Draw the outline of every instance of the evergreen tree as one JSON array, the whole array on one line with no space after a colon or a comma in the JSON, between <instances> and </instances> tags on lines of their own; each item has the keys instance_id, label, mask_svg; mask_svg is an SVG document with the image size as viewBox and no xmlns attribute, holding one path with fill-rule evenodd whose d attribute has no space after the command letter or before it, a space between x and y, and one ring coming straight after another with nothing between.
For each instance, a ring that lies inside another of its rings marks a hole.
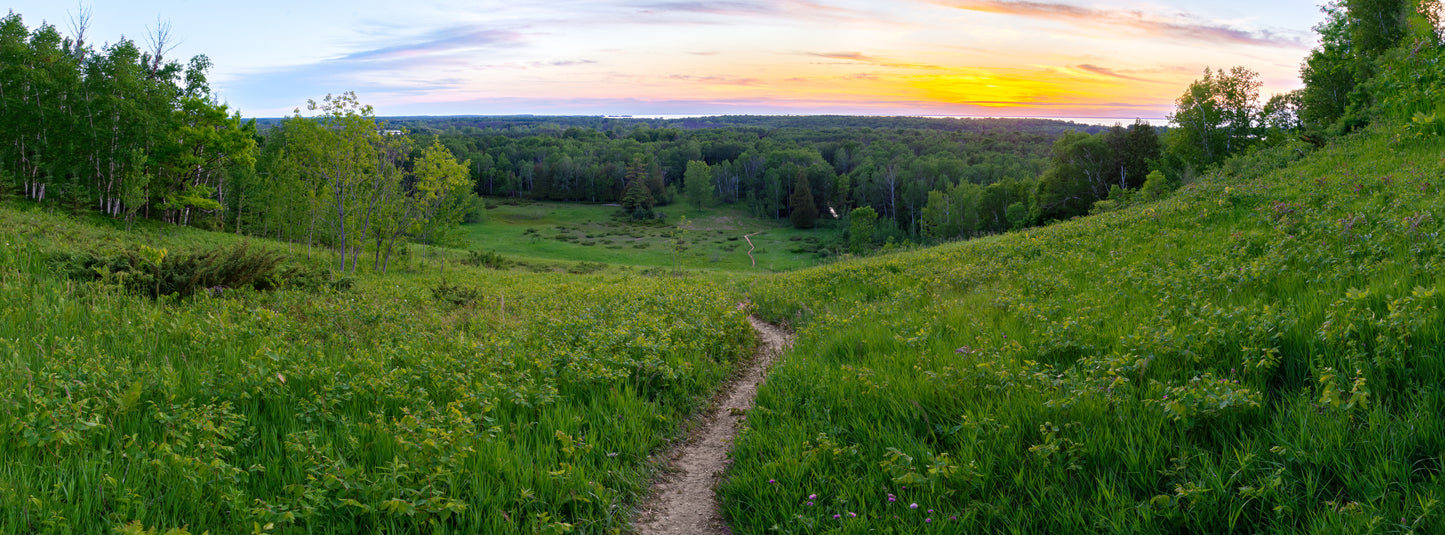
<instances>
[{"instance_id":1,"label":"evergreen tree","mask_svg":"<svg viewBox=\"0 0 1445 535\"><path fill-rule=\"evenodd\" d=\"M811 191L811 187L804 172L799 171L795 180L793 193L790 197L789 202L791 206L790 218L794 227L800 229L810 229L815 226L818 213Z\"/></svg>"},{"instance_id":2,"label":"evergreen tree","mask_svg":"<svg viewBox=\"0 0 1445 535\"><path fill-rule=\"evenodd\" d=\"M654 198L643 180L635 178L629 182L624 191L621 203L623 211L634 219L647 219L653 217L652 209L654 204Z\"/></svg>"}]
</instances>

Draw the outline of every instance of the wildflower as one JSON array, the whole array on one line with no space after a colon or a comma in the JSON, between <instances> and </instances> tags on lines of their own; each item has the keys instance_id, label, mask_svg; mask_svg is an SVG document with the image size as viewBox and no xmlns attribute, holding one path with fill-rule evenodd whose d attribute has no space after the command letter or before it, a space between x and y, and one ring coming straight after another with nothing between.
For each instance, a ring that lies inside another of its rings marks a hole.
<instances>
[{"instance_id":1,"label":"wildflower","mask_svg":"<svg viewBox=\"0 0 1445 535\"><path fill-rule=\"evenodd\" d=\"M935 512L934 511L933 509L929 509L928 508L927 513L931 514Z\"/></svg>"},{"instance_id":2,"label":"wildflower","mask_svg":"<svg viewBox=\"0 0 1445 535\"><path fill-rule=\"evenodd\" d=\"M817 495L815 494L810 494L808 497L809 500L815 500L817 497Z\"/></svg>"},{"instance_id":3,"label":"wildflower","mask_svg":"<svg viewBox=\"0 0 1445 535\"><path fill-rule=\"evenodd\" d=\"M834 514L833 517L835 519L840 519L841 517L841 515L839 514Z\"/></svg>"},{"instance_id":4,"label":"wildflower","mask_svg":"<svg viewBox=\"0 0 1445 535\"><path fill-rule=\"evenodd\" d=\"M932 521L932 519L930 518L925 518L924 522L927 523L931 523Z\"/></svg>"},{"instance_id":5,"label":"wildflower","mask_svg":"<svg viewBox=\"0 0 1445 535\"><path fill-rule=\"evenodd\" d=\"M814 506L814 502L810 501L809 501L805 504L810 507Z\"/></svg>"},{"instance_id":6,"label":"wildflower","mask_svg":"<svg viewBox=\"0 0 1445 535\"><path fill-rule=\"evenodd\" d=\"M848 512L848 516L851 518L855 518L857 517L856 513L852 512Z\"/></svg>"},{"instance_id":7,"label":"wildflower","mask_svg":"<svg viewBox=\"0 0 1445 535\"><path fill-rule=\"evenodd\" d=\"M775 479L771 479L767 482L771 484L776 484L776 480Z\"/></svg>"},{"instance_id":8,"label":"wildflower","mask_svg":"<svg viewBox=\"0 0 1445 535\"><path fill-rule=\"evenodd\" d=\"M909 507L911 508L909 509L916 509L919 507L917 503L911 503Z\"/></svg>"},{"instance_id":9,"label":"wildflower","mask_svg":"<svg viewBox=\"0 0 1445 535\"><path fill-rule=\"evenodd\" d=\"M956 515L951 515L950 518L950 520L957 520L957 519Z\"/></svg>"}]
</instances>

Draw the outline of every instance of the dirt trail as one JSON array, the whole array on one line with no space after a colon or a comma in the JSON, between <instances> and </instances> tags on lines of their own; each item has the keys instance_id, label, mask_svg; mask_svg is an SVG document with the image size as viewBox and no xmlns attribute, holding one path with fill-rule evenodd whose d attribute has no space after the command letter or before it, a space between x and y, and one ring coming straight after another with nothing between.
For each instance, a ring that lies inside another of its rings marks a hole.
<instances>
[{"instance_id":1,"label":"dirt trail","mask_svg":"<svg viewBox=\"0 0 1445 535\"><path fill-rule=\"evenodd\" d=\"M706 535L730 533L720 516L714 488L729 462L727 455L744 418L744 411L751 408L757 389L764 379L764 374L780 354L791 345L792 336L780 328L749 317L760 342L754 362L726 392L719 395L719 401L703 423L682 446L674 450L669 457L672 470L654 485L652 496L642 507L635 526L641 535Z\"/></svg>"},{"instance_id":2,"label":"dirt trail","mask_svg":"<svg viewBox=\"0 0 1445 535\"><path fill-rule=\"evenodd\" d=\"M750 234L746 235L745 234L744 239L749 243L750 249L746 252L752 263L752 267L756 267L756 261L753 255L753 251L755 250L755 245L751 242L750 237L754 235L760 234L763 232L761 231Z\"/></svg>"}]
</instances>

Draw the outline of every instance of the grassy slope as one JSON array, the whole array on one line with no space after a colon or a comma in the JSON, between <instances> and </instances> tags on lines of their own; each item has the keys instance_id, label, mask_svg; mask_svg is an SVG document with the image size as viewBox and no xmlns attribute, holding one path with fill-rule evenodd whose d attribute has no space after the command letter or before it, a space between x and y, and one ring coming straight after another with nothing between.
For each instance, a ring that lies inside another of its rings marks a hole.
<instances>
[{"instance_id":1,"label":"grassy slope","mask_svg":"<svg viewBox=\"0 0 1445 535\"><path fill-rule=\"evenodd\" d=\"M805 240L811 238L816 242L829 240L833 231L822 229L802 231L781 224L765 222L728 208L694 209L679 205L662 208L668 215L668 226L651 227L614 222L612 217L620 208L597 205L554 203L534 203L518 206L503 204L487 211L487 222L463 226L463 240L470 249L495 251L511 258L586 261L636 266L669 267L674 265L672 242L665 234L675 228L682 216L688 219L684 236L689 245L679 260L683 268L748 272L780 271L815 265L819 257L799 249L812 245ZM743 235L762 232L751 238L756 246L756 268L751 264L747 254L749 247Z\"/></svg>"},{"instance_id":2,"label":"grassy slope","mask_svg":"<svg viewBox=\"0 0 1445 535\"><path fill-rule=\"evenodd\" d=\"M0 533L109 533L118 526L189 527L193 532L234 533L260 528L276 532L454 532L601 533L627 527L629 505L648 483L648 460L748 352L752 338L737 293L698 278L500 272L450 265L447 277L478 297L470 306L439 305L430 295L440 278L433 272L359 276L356 289L346 293L232 292L225 297L154 301L123 294L111 286L58 279L44 261L49 252L67 250L114 251L144 244L176 250L232 245L235 237L152 224L127 234L100 220L86 222L0 207ZM252 246L285 248L259 240Z\"/></svg>"},{"instance_id":3,"label":"grassy slope","mask_svg":"<svg viewBox=\"0 0 1445 535\"><path fill-rule=\"evenodd\" d=\"M1304 157L1300 147L1282 147L1248 157L1159 203L1044 228L926 250L776 275L759 281L752 296L761 314L799 326L798 345L765 383L721 492L735 532L865 533L963 533L1437 532L1445 528L1440 499L1445 499L1445 387L1442 243L1445 173L1441 142L1400 141L1380 132L1353 137Z\"/></svg>"}]
</instances>

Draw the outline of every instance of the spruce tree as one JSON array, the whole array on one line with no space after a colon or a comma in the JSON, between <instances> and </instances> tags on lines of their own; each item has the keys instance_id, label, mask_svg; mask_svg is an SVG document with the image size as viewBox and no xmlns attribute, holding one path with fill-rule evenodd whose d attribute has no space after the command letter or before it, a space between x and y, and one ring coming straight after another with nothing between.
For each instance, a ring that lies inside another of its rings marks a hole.
<instances>
[{"instance_id":1,"label":"spruce tree","mask_svg":"<svg viewBox=\"0 0 1445 535\"><path fill-rule=\"evenodd\" d=\"M624 211L634 219L647 219L652 217L652 209L654 202L652 195L642 179L634 179L625 187L621 205Z\"/></svg>"},{"instance_id":2,"label":"spruce tree","mask_svg":"<svg viewBox=\"0 0 1445 535\"><path fill-rule=\"evenodd\" d=\"M790 216L794 227L800 229L814 228L818 214L809 183L804 173L800 171L797 175L792 194L788 200L792 210Z\"/></svg>"}]
</instances>

